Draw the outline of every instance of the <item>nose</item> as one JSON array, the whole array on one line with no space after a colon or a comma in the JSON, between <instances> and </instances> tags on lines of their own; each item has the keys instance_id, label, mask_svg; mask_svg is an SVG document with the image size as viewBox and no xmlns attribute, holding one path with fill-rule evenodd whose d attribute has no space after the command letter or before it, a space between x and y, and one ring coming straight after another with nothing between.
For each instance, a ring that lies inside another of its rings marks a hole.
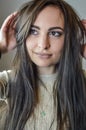
<instances>
[{"instance_id":1,"label":"nose","mask_svg":"<svg viewBox=\"0 0 86 130\"><path fill-rule=\"evenodd\" d=\"M50 46L50 44L48 36L44 34L45 35L41 35L38 40L38 47L41 49L48 49Z\"/></svg>"}]
</instances>

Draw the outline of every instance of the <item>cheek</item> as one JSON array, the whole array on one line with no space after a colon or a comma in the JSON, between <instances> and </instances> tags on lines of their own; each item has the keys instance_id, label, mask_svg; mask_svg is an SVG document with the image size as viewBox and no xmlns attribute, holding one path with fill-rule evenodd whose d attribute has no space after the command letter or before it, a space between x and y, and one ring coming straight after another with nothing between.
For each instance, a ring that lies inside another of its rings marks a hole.
<instances>
[{"instance_id":1,"label":"cheek","mask_svg":"<svg viewBox=\"0 0 86 130\"><path fill-rule=\"evenodd\" d=\"M55 52L57 54L61 52L62 52L64 45L64 41L56 43L52 48L54 53Z\"/></svg>"},{"instance_id":2,"label":"cheek","mask_svg":"<svg viewBox=\"0 0 86 130\"><path fill-rule=\"evenodd\" d=\"M63 49L64 45L64 40L60 42L58 42L58 43L54 45L52 49L53 49L52 52L53 50L53 55L56 62L57 63L60 59Z\"/></svg>"},{"instance_id":3,"label":"cheek","mask_svg":"<svg viewBox=\"0 0 86 130\"><path fill-rule=\"evenodd\" d=\"M29 53L29 51L34 49L36 45L34 41L27 39L26 42L26 47L28 51Z\"/></svg>"}]
</instances>

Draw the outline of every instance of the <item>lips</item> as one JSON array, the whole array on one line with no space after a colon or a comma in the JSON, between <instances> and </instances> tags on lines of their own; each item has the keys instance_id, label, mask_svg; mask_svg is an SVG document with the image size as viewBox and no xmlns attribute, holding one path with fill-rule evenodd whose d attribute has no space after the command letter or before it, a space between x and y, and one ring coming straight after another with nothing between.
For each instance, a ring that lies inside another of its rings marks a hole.
<instances>
[{"instance_id":1,"label":"lips","mask_svg":"<svg viewBox=\"0 0 86 130\"><path fill-rule=\"evenodd\" d=\"M51 57L53 55L51 54L43 53L39 53L35 52L36 55L41 58L46 59Z\"/></svg>"}]
</instances>

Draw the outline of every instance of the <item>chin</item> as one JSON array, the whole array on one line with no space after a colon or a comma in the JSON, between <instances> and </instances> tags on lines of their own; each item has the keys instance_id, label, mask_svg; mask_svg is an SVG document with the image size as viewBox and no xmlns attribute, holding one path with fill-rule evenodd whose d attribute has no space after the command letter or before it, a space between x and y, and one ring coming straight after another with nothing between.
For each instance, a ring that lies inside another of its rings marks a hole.
<instances>
[{"instance_id":1,"label":"chin","mask_svg":"<svg viewBox=\"0 0 86 130\"><path fill-rule=\"evenodd\" d=\"M47 67L51 65L52 64L46 63L33 63L37 66L42 67Z\"/></svg>"}]
</instances>

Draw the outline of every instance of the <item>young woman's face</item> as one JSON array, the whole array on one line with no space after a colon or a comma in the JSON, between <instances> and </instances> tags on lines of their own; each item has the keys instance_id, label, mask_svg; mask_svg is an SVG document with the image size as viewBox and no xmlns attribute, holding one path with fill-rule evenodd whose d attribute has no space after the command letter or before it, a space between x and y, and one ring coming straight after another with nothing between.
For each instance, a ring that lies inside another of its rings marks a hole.
<instances>
[{"instance_id":1,"label":"young woman's face","mask_svg":"<svg viewBox=\"0 0 86 130\"><path fill-rule=\"evenodd\" d=\"M45 8L40 12L31 28L30 33L26 41L26 44L27 50L32 61L33 62L37 65L38 68L51 68L51 70L54 70L56 64L59 60L61 55L64 43L64 18L62 13L60 9L52 6L49 6Z\"/></svg>"}]
</instances>

